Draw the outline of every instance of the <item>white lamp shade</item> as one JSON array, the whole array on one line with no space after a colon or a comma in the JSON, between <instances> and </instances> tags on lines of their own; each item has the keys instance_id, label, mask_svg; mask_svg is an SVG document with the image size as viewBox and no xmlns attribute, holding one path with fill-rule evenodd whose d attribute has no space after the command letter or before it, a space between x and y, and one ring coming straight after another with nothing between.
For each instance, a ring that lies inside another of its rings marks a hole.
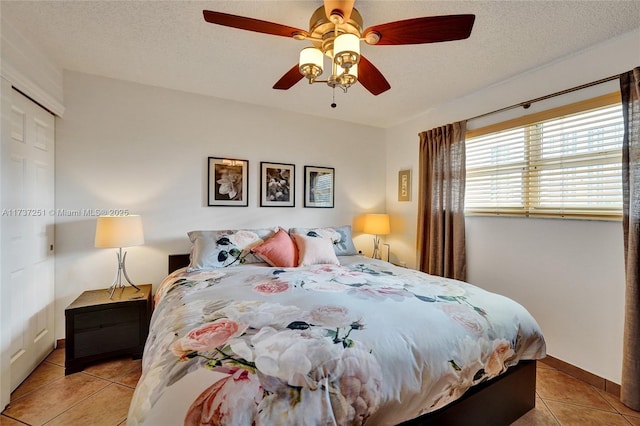
<instances>
[{"instance_id":1,"label":"white lamp shade","mask_svg":"<svg viewBox=\"0 0 640 426\"><path fill-rule=\"evenodd\" d=\"M379 235L386 235L390 234L390 222L388 214L366 214L364 218L363 228L363 232L368 234Z\"/></svg>"},{"instance_id":2,"label":"white lamp shade","mask_svg":"<svg viewBox=\"0 0 640 426\"><path fill-rule=\"evenodd\" d=\"M119 248L140 245L144 244L143 228L140 215L129 215L127 216L99 216L96 223L95 242L95 247L102 248Z\"/></svg>"},{"instance_id":3,"label":"white lamp shade","mask_svg":"<svg viewBox=\"0 0 640 426\"><path fill-rule=\"evenodd\" d=\"M319 69L318 75L322 74L323 70L323 63L324 57L322 51L316 48L312 47L308 47L301 50L299 60L299 67L301 70L305 67L315 67Z\"/></svg>"},{"instance_id":4,"label":"white lamp shade","mask_svg":"<svg viewBox=\"0 0 640 426\"><path fill-rule=\"evenodd\" d=\"M340 58L340 60L337 60L338 65L341 65L340 61L347 58L354 59L354 63L348 62L350 63L349 67L358 62L360 53L360 41L358 37L354 34L346 33L347 34L342 34L337 37L334 42L334 58Z\"/></svg>"}]
</instances>

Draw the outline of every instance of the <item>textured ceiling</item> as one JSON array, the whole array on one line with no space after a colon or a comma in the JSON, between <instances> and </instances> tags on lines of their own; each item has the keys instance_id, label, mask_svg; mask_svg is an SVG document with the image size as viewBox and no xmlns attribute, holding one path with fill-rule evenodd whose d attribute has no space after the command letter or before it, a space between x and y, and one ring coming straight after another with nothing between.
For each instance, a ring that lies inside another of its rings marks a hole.
<instances>
[{"instance_id":1,"label":"textured ceiling","mask_svg":"<svg viewBox=\"0 0 640 426\"><path fill-rule=\"evenodd\" d=\"M363 16L365 26L424 16L469 13L477 15L471 38L461 41L409 46L362 46L362 52L385 76L391 85L391 90L375 97L357 84L346 95L336 90L337 109L330 108L333 90L322 84L309 85L302 81L286 92L273 90L272 85L297 62L299 50L310 43L213 25L203 21L202 10L206 9L246 16L306 29L312 12L321 5L321 1L12 1L1 0L2 14L46 51L54 62L66 69L276 108L382 127L394 125L438 105L640 27L640 1L356 1L356 7Z\"/></svg>"}]
</instances>

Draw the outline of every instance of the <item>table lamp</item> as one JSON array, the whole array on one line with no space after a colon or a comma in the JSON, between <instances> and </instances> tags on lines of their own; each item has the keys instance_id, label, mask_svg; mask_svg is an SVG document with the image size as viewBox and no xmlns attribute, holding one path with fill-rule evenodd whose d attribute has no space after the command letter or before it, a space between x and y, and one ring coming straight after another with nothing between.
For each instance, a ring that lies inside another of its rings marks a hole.
<instances>
[{"instance_id":1,"label":"table lamp","mask_svg":"<svg viewBox=\"0 0 640 426\"><path fill-rule=\"evenodd\" d=\"M386 235L390 234L390 222L388 214L367 214L364 216L363 231L365 233L374 235L374 248L372 256L375 259L381 259L379 248L380 239L379 235Z\"/></svg>"},{"instance_id":2,"label":"table lamp","mask_svg":"<svg viewBox=\"0 0 640 426\"><path fill-rule=\"evenodd\" d=\"M143 229L140 215L129 215L127 216L99 216L96 223L95 242L95 247L102 248L118 248L117 257L118 265L114 281L109 290L111 299L116 288L125 288L122 278L123 274L127 283L139 291L139 287L133 284L127 274L125 265L126 251L123 255L122 248L140 245L144 243Z\"/></svg>"}]
</instances>

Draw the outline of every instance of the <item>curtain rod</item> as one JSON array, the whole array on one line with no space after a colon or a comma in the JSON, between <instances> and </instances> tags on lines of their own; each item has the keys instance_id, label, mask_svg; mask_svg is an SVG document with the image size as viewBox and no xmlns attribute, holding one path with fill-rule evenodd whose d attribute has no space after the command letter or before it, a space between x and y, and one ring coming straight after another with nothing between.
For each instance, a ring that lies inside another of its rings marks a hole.
<instances>
[{"instance_id":1,"label":"curtain rod","mask_svg":"<svg viewBox=\"0 0 640 426\"><path fill-rule=\"evenodd\" d=\"M534 99L509 106L489 112L478 115L467 119L468 121L480 118L502 112L521 107L527 109L534 103L583 89L600 84L619 79L620 75L615 75L609 77L564 90L540 97Z\"/></svg>"}]
</instances>

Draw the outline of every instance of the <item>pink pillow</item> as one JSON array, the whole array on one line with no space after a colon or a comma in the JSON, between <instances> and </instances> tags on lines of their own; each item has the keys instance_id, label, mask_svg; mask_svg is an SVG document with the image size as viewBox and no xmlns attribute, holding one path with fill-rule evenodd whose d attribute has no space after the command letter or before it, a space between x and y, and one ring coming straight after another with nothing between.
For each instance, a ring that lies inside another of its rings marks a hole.
<instances>
[{"instance_id":1,"label":"pink pillow","mask_svg":"<svg viewBox=\"0 0 640 426\"><path fill-rule=\"evenodd\" d=\"M298 266L304 266L318 264L340 264L335 253L332 240L328 238L312 237L299 234L293 234L299 253L299 259Z\"/></svg>"},{"instance_id":2,"label":"pink pillow","mask_svg":"<svg viewBox=\"0 0 640 426\"><path fill-rule=\"evenodd\" d=\"M293 267L297 266L298 260L298 251L295 244L286 231L280 228L273 236L257 246L252 248L252 252L257 254L266 262L272 266L277 267Z\"/></svg>"}]
</instances>

